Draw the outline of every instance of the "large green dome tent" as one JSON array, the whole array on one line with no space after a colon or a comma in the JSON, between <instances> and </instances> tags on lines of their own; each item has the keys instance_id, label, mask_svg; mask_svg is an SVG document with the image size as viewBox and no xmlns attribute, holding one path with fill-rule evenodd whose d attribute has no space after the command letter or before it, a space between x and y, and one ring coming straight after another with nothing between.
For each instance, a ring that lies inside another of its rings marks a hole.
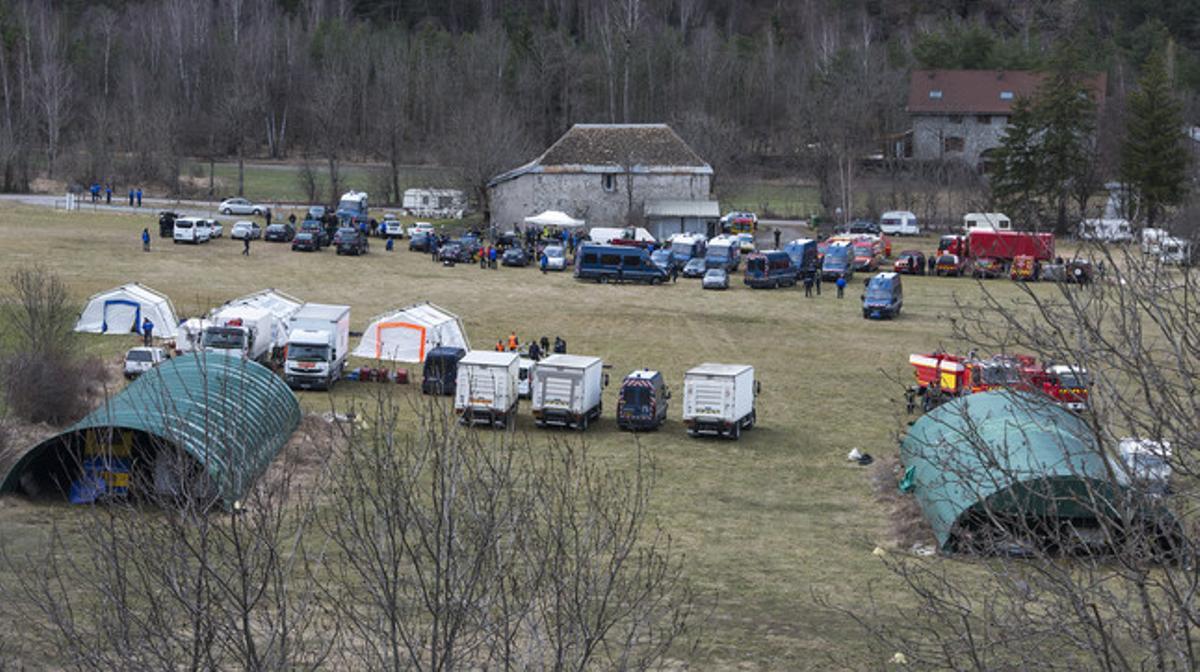
<instances>
[{"instance_id":1,"label":"large green dome tent","mask_svg":"<svg viewBox=\"0 0 1200 672\"><path fill-rule=\"evenodd\" d=\"M1013 520L1018 536L1034 531L1086 530L1099 528L1105 517L1116 520L1128 494L1113 478L1112 466L1100 449L1090 428L1080 417L1037 395L998 391L973 394L953 400L924 415L913 424L901 445L901 462L905 470L905 486L914 495L935 536L940 549L946 552L967 550L973 541ZM1155 504L1155 518L1160 526L1174 527L1174 521ZM1138 509L1138 520L1149 521L1145 510Z\"/></svg>"},{"instance_id":2,"label":"large green dome tent","mask_svg":"<svg viewBox=\"0 0 1200 672\"><path fill-rule=\"evenodd\" d=\"M155 471L157 458L169 447L191 459L190 472L205 477L208 489L227 507L233 507L260 477L297 428L302 414L297 399L288 387L265 366L235 356L199 353L174 358L147 372L79 422L33 447L16 462L0 484L0 494L15 493L33 496L64 495L71 491L71 499L90 499L80 481L91 479L93 487L121 492L141 484L162 488L162 474ZM99 474L88 474L93 457L103 462Z\"/></svg>"}]
</instances>

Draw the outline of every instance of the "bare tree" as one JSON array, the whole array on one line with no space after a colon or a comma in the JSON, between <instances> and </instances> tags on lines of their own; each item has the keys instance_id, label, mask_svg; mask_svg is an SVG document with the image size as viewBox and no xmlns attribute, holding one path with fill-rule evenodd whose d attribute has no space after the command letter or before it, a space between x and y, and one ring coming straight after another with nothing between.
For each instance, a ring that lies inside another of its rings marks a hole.
<instances>
[{"instance_id":1,"label":"bare tree","mask_svg":"<svg viewBox=\"0 0 1200 672\"><path fill-rule=\"evenodd\" d=\"M490 215L488 182L503 171L517 167L532 154L533 146L525 129L515 117L509 104L500 98L479 96L465 101L451 114L444 159L447 164L454 166L460 178L475 199L487 222Z\"/></svg>"},{"instance_id":2,"label":"bare tree","mask_svg":"<svg viewBox=\"0 0 1200 672\"><path fill-rule=\"evenodd\" d=\"M57 21L58 17L50 8L42 8L36 19L37 27L36 41L38 57L33 73L33 89L40 114L41 128L46 144L47 175L53 178L62 141L63 131L68 122L73 81L73 73L67 62L66 44Z\"/></svg>"},{"instance_id":3,"label":"bare tree","mask_svg":"<svg viewBox=\"0 0 1200 672\"><path fill-rule=\"evenodd\" d=\"M1086 412L1074 418L1046 406L1051 402L1039 394L1010 394L1012 409L1045 420L1031 424L990 417L976 422L950 410L922 421L946 437L943 446L922 446L918 457L967 490L1002 493L980 498L951 530L951 547L959 553L1001 556L983 563L962 562L951 555L911 556L902 551L881 553L886 568L912 599L897 616L879 610L841 607L870 633L872 649L884 661L895 654L921 669L1194 669L1199 663L1194 641L1200 573L1190 522L1197 508L1196 466L1198 350L1194 311L1198 295L1193 271L1163 266L1131 249L1097 246L1084 251L1104 270L1097 283L1023 288L1020 302L984 287L982 302L959 306L956 333L966 347L1033 354L1042 360L1067 365L1091 378ZM1118 447L1125 436L1140 441L1146 452L1136 460L1123 459ZM1054 436L1048 452L1061 457L1035 460L1020 456L1034 440L1044 445ZM1068 488L1039 471L1054 468L1074 484ZM1160 468L1169 464L1170 478Z\"/></svg>"}]
</instances>

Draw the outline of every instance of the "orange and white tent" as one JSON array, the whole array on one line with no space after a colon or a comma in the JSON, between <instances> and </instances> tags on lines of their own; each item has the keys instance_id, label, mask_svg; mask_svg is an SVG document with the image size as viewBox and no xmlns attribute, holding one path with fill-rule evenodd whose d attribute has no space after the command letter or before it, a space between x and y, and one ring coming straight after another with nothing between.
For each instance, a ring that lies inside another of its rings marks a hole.
<instances>
[{"instance_id":1,"label":"orange and white tent","mask_svg":"<svg viewBox=\"0 0 1200 672\"><path fill-rule=\"evenodd\" d=\"M421 303L378 316L372 320L352 354L357 357L378 360L415 363L424 361L426 353L438 346L456 347L471 350L461 321L457 316L431 303Z\"/></svg>"}]
</instances>

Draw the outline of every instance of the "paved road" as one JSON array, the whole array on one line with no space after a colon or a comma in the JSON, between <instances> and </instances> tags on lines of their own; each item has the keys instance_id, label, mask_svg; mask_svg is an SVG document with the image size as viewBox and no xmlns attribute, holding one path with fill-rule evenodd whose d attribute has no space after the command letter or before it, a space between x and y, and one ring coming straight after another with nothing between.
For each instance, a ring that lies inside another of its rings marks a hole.
<instances>
[{"instance_id":1,"label":"paved road","mask_svg":"<svg viewBox=\"0 0 1200 672\"><path fill-rule=\"evenodd\" d=\"M207 217L228 221L246 218L242 216L223 216L216 213L216 202L165 199L157 198L144 198L142 207L129 207L125 199L114 199L113 205L105 205L102 201L95 204L90 202L90 198L81 199L77 213L100 212L114 212L142 214L156 218L159 210L169 209L187 216ZM14 202L41 207L63 209L66 197L60 195L18 194L0 194L0 202Z\"/></svg>"}]
</instances>

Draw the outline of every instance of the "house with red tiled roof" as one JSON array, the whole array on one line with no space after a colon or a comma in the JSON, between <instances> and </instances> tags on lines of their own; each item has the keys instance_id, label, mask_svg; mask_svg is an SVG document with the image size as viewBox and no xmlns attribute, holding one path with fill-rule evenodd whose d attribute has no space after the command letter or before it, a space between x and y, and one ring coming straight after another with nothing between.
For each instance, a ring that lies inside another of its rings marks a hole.
<instances>
[{"instance_id":1,"label":"house with red tiled roof","mask_svg":"<svg viewBox=\"0 0 1200 672\"><path fill-rule=\"evenodd\" d=\"M1032 96L1043 80L1044 74L1028 71L982 70L914 70L911 75L907 107L912 123L912 157L920 161L958 160L978 169L984 169L988 153L1000 145L1017 99ZM1091 76L1089 83L1098 106L1103 107L1106 85L1105 73Z\"/></svg>"}]
</instances>

